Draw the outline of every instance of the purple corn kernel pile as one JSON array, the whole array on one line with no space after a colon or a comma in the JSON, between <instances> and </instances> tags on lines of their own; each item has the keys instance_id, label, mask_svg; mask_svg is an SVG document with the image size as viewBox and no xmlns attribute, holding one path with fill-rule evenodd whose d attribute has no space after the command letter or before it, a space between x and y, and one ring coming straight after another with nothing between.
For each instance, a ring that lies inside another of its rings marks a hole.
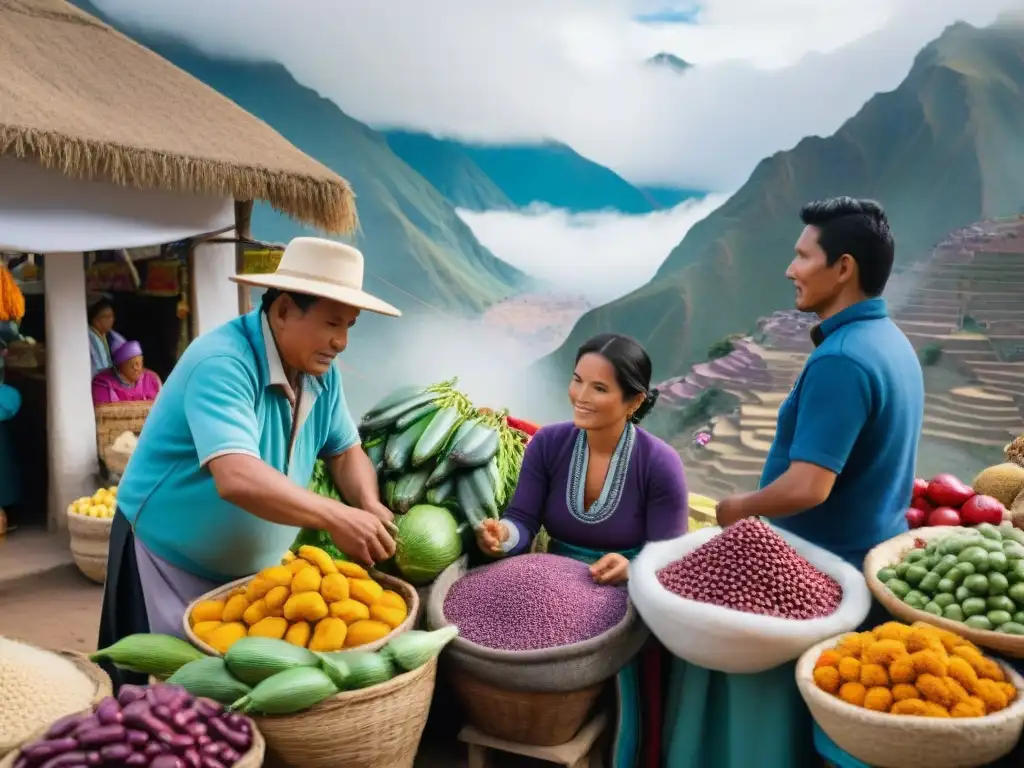
<instances>
[{"instance_id":1,"label":"purple corn kernel pile","mask_svg":"<svg viewBox=\"0 0 1024 768\"><path fill-rule=\"evenodd\" d=\"M733 525L681 559L666 566L657 573L658 580L666 589L684 598L749 613L789 619L805 620L825 617L837 611L842 599L842 588L836 581L813 566L765 523L754 517Z\"/></svg>"},{"instance_id":2,"label":"purple corn kernel pile","mask_svg":"<svg viewBox=\"0 0 1024 768\"><path fill-rule=\"evenodd\" d=\"M474 643L497 650L524 651L558 647L580 642L598 636L618 624L626 614L628 595L623 587L597 585L594 581L586 564L566 557L540 553L515 556L486 567L470 571L453 584L444 602L444 617L459 628L460 636Z\"/></svg>"}]
</instances>

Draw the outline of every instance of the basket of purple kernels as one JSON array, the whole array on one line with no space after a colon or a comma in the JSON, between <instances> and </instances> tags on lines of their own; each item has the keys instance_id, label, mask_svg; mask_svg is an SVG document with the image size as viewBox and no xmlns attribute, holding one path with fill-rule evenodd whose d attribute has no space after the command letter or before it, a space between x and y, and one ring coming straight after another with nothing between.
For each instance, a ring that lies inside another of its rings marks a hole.
<instances>
[{"instance_id":1,"label":"basket of purple kernels","mask_svg":"<svg viewBox=\"0 0 1024 768\"><path fill-rule=\"evenodd\" d=\"M585 719L604 682L618 673L639 651L650 634L631 604L625 587L596 585L585 563L557 555L538 553L515 556L467 571L467 557L460 558L437 578L427 608L427 620L432 629L455 623L460 633L446 649L445 658L453 674L455 686L475 726L496 737L523 743L562 743L572 738ZM540 716L547 710L552 718Z\"/></svg>"}]
</instances>

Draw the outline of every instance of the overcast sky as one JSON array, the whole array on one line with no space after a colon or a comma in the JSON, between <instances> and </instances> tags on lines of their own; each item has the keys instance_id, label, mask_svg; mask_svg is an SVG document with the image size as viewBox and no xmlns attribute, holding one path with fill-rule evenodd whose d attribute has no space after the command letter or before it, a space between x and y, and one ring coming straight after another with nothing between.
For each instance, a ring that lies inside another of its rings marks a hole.
<instances>
[{"instance_id":1,"label":"overcast sky","mask_svg":"<svg viewBox=\"0 0 1024 768\"><path fill-rule=\"evenodd\" d=\"M397 125L484 141L556 138L637 182L664 182L716 190L736 189L762 157L790 147L806 134L831 134L875 92L894 88L906 74L917 51L956 19L987 25L1012 0L705 0L694 24L638 24L636 16L670 9L672 4L647 0L174 0L94 0L99 7L117 19L172 33L212 53L280 61L302 82L331 99L354 117L375 125ZM698 65L684 75L643 66L644 59L665 50Z\"/></svg>"}]
</instances>

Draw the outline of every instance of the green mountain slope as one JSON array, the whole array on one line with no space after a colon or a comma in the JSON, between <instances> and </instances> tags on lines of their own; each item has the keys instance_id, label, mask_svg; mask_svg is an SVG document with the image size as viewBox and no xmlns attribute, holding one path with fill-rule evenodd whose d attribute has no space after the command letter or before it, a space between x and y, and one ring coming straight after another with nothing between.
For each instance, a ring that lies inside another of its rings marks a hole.
<instances>
[{"instance_id":1,"label":"green mountain slope","mask_svg":"<svg viewBox=\"0 0 1024 768\"><path fill-rule=\"evenodd\" d=\"M725 205L691 229L648 284L614 302L591 311L581 319L564 345L543 363L566 370L578 345L595 333L612 330L636 336L650 350L659 380L684 373L692 364L705 358L708 346L729 333L751 330L758 317L792 305L793 293L784 273L800 230L797 210L806 201L842 194L879 199L887 208L897 239L897 259L904 264L925 256L930 246L952 230L989 216L1016 214L1024 207L1024 28L1007 26L978 29L961 23L952 26L919 54L908 76L895 91L876 95L833 136L805 138L794 148L761 161L745 185Z\"/></svg>"},{"instance_id":2,"label":"green mountain slope","mask_svg":"<svg viewBox=\"0 0 1024 768\"><path fill-rule=\"evenodd\" d=\"M551 141L531 144L481 145L436 137L420 132L392 130L384 132L393 151L437 187L453 205L478 211L508 208L521 208L538 203L569 210L574 213L608 210L629 214L643 214L664 207L658 198L634 186L610 169L583 156L564 143ZM677 203L695 194L686 190L669 190Z\"/></svg>"},{"instance_id":3,"label":"green mountain slope","mask_svg":"<svg viewBox=\"0 0 1024 768\"><path fill-rule=\"evenodd\" d=\"M457 207L477 211L511 209L516 206L495 181L484 172L459 142L435 138L427 134L409 131L389 130L382 132L393 152L414 168L437 188L451 204Z\"/></svg>"},{"instance_id":4,"label":"green mountain slope","mask_svg":"<svg viewBox=\"0 0 1024 768\"><path fill-rule=\"evenodd\" d=\"M266 122L299 148L348 179L356 192L361 227L354 240L366 255L366 287L409 313L434 308L449 312L473 314L518 291L528 278L483 247L441 193L391 151L382 135L345 114L333 103L298 83L281 65L245 63L210 57L183 44L163 40L136 29L120 29ZM261 239L283 242L310 231L261 204L253 213L253 235ZM78 5L117 27L116 21L104 16L86 1Z\"/></svg>"}]
</instances>

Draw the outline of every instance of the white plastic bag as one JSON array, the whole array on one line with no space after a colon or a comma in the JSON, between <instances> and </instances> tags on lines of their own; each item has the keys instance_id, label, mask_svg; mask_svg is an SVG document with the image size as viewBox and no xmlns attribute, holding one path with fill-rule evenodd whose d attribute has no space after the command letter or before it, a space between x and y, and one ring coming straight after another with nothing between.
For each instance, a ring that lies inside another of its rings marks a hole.
<instances>
[{"instance_id":1,"label":"white plastic bag","mask_svg":"<svg viewBox=\"0 0 1024 768\"><path fill-rule=\"evenodd\" d=\"M657 572L721 533L721 527L710 527L672 540L649 543L631 563L629 571L629 594L636 608L651 631L671 653L685 661L707 668L728 673L756 673L770 669L797 658L810 647L827 638L856 629L867 617L872 601L862 573L839 557L792 534L773 527L800 555L842 585L843 595L838 611L827 617L809 620L795 620L752 614L683 598L665 589L658 580Z\"/></svg>"}]
</instances>

